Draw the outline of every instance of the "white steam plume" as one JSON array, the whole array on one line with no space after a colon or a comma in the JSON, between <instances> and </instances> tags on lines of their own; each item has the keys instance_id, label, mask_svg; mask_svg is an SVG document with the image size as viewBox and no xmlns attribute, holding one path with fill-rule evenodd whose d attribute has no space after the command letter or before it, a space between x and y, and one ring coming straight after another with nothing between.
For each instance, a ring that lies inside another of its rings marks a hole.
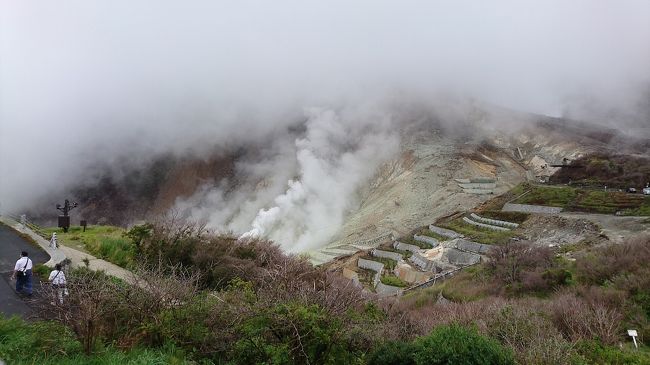
<instances>
[{"instance_id":1,"label":"white steam plume","mask_svg":"<svg viewBox=\"0 0 650 365\"><path fill-rule=\"evenodd\" d=\"M348 210L356 206L355 193L375 172L378 166L397 152L399 140L396 131L390 132L390 119L386 116L375 116L384 120L378 120L365 116L360 120L344 120L350 117L359 119L359 115L340 115L333 111L316 109L309 111L306 137L296 140L297 154L300 175L298 179L289 181L287 191L274 199L273 207L260 210L252 223L252 229L241 237L262 236L280 243L288 251L302 251L320 246L337 233Z\"/></svg>"},{"instance_id":2,"label":"white steam plume","mask_svg":"<svg viewBox=\"0 0 650 365\"><path fill-rule=\"evenodd\" d=\"M254 173L248 175L251 181L256 181L264 176L270 177L260 186L239 188L235 193L226 193L224 185L210 188L185 201L177 202L177 208L188 212L193 219L203 220L213 229L234 231L244 237L261 237L271 239L280 244L287 251L300 252L323 245L337 233L347 213L358 204L356 192L373 176L380 164L395 155L398 150L399 139L397 130L389 113L374 111L368 106L337 110L314 108L306 110L305 132L293 141L281 140L282 144L292 143L292 149L285 148L285 152L261 164L247 165L242 168ZM375 110L382 110L375 105Z\"/></svg>"}]
</instances>

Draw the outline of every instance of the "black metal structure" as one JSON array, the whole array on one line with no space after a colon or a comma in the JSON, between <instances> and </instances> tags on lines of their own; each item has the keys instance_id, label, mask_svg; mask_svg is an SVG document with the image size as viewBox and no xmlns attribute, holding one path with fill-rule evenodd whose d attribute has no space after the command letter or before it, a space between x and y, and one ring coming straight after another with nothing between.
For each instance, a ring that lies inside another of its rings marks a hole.
<instances>
[{"instance_id":1,"label":"black metal structure","mask_svg":"<svg viewBox=\"0 0 650 365\"><path fill-rule=\"evenodd\" d=\"M71 204L68 199L65 199L63 207L59 204L56 205L56 209L61 211L63 214L58 217L58 227L63 228L64 232L67 232L70 226L70 219L69 212L79 205L75 202Z\"/></svg>"}]
</instances>

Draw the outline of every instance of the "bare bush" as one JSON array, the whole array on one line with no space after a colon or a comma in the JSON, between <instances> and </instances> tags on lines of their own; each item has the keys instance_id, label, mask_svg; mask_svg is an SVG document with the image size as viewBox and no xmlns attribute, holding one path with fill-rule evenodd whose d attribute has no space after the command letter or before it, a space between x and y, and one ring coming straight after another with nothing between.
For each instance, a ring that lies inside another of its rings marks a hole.
<instances>
[{"instance_id":1,"label":"bare bush","mask_svg":"<svg viewBox=\"0 0 650 365\"><path fill-rule=\"evenodd\" d=\"M496 280L501 283L507 289L515 293L546 291L565 284L571 273L558 267L554 260L555 256L552 250L547 247L541 247L521 242L512 242L501 246L494 247L489 254L490 260L487 265Z\"/></svg>"},{"instance_id":2,"label":"bare bush","mask_svg":"<svg viewBox=\"0 0 650 365\"><path fill-rule=\"evenodd\" d=\"M605 281L610 280L619 274L624 272L631 273L642 271L647 269L647 262L650 261L650 235L640 235L628 239L625 243L596 248L587 253L582 255L577 259L576 264L577 274L581 281L589 284L602 285Z\"/></svg>"},{"instance_id":3,"label":"bare bush","mask_svg":"<svg viewBox=\"0 0 650 365\"><path fill-rule=\"evenodd\" d=\"M608 307L600 301L588 301L577 296L573 293L567 292L558 295L550 304L551 313L552 319L555 325L565 337L572 341L597 339L606 344L614 344L621 338L621 328L623 316L619 309Z\"/></svg>"},{"instance_id":4,"label":"bare bush","mask_svg":"<svg viewBox=\"0 0 650 365\"><path fill-rule=\"evenodd\" d=\"M488 318L487 333L512 349L519 363L526 364L552 365L570 363L572 345L566 341L555 327L539 310L539 301L533 300L520 300L507 304L499 313Z\"/></svg>"}]
</instances>

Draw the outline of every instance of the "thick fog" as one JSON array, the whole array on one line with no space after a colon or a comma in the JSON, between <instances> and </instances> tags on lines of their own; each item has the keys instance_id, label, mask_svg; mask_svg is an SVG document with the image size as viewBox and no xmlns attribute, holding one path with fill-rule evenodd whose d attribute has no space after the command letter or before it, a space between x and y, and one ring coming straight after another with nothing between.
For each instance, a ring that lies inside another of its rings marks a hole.
<instances>
[{"instance_id":1,"label":"thick fog","mask_svg":"<svg viewBox=\"0 0 650 365\"><path fill-rule=\"evenodd\" d=\"M0 210L13 211L26 208L37 198L84 180L89 169L128 157L133 166L160 152L201 154L216 147L227 149L273 137L276 141L266 159L238 166L254 176L268 178L263 192L249 187L226 195L221 187L208 186L191 199L177 205L218 228L285 241L290 249L301 250L322 242L335 233L354 201L355 190L371 177L376 167L398 151L397 118L388 105L395 99L435 100L440 94L473 99L523 111L591 120L635 132L648 125L650 90L650 2L646 1L296 1L60 1L52 2L0 0ZM299 121L305 133L284 133Z\"/></svg>"}]
</instances>

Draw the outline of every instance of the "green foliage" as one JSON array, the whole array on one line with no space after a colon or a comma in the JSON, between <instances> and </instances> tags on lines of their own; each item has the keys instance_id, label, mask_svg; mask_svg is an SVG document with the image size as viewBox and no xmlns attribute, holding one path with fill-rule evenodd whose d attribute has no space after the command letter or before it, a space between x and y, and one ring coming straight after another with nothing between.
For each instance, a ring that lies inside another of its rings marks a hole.
<instances>
[{"instance_id":1,"label":"green foliage","mask_svg":"<svg viewBox=\"0 0 650 365\"><path fill-rule=\"evenodd\" d=\"M629 194L624 192L574 188L565 186L529 186L530 192L515 200L515 203L540 205L561 207L567 210L608 214L612 214L619 211L626 215L638 215L643 216L650 215L650 197L645 197L639 194Z\"/></svg>"},{"instance_id":2,"label":"green foliage","mask_svg":"<svg viewBox=\"0 0 650 365\"><path fill-rule=\"evenodd\" d=\"M564 286L571 285L574 283L573 274L570 270L560 267L555 267L547 269L543 272L542 277L544 279L546 287L554 289Z\"/></svg>"},{"instance_id":3,"label":"green foliage","mask_svg":"<svg viewBox=\"0 0 650 365\"><path fill-rule=\"evenodd\" d=\"M581 341L577 343L575 348L578 355L574 359L573 363L577 365L588 364L629 365L635 365L650 364L650 353L648 349L642 347L639 352L634 349L629 347L623 349L611 346L605 346L596 341Z\"/></svg>"},{"instance_id":4,"label":"green foliage","mask_svg":"<svg viewBox=\"0 0 650 365\"><path fill-rule=\"evenodd\" d=\"M576 199L577 195L577 189L569 187L532 186L531 185L529 193L526 194L517 199L514 203L521 204L548 205L548 206L565 207Z\"/></svg>"},{"instance_id":5,"label":"green foliage","mask_svg":"<svg viewBox=\"0 0 650 365\"><path fill-rule=\"evenodd\" d=\"M481 216L486 218L506 221L520 224L527 220L531 215L527 213L517 212L507 212L495 210L489 210L476 213Z\"/></svg>"},{"instance_id":6,"label":"green foliage","mask_svg":"<svg viewBox=\"0 0 650 365\"><path fill-rule=\"evenodd\" d=\"M409 284L398 277L393 275L383 275L380 280L383 284L398 287L407 287Z\"/></svg>"},{"instance_id":7,"label":"green foliage","mask_svg":"<svg viewBox=\"0 0 650 365\"><path fill-rule=\"evenodd\" d=\"M122 238L102 237L99 239L99 243L98 247L94 247L92 251L96 252L99 257L122 267L129 267L132 263L134 255L132 244Z\"/></svg>"},{"instance_id":8,"label":"green foliage","mask_svg":"<svg viewBox=\"0 0 650 365\"><path fill-rule=\"evenodd\" d=\"M414 358L417 364L427 365L444 364L490 365L509 364L514 364L514 360L511 352L492 339L481 335L474 329L470 329L455 325L437 327L429 336L421 337L415 341L416 350Z\"/></svg>"},{"instance_id":9,"label":"green foliage","mask_svg":"<svg viewBox=\"0 0 650 365\"><path fill-rule=\"evenodd\" d=\"M236 277L229 282L226 291L238 292L241 296L242 295L246 303L252 304L256 299L256 295L253 287L253 283L249 281L242 280L241 278Z\"/></svg>"},{"instance_id":10,"label":"green foliage","mask_svg":"<svg viewBox=\"0 0 650 365\"><path fill-rule=\"evenodd\" d=\"M459 218L446 223L439 223L438 225L444 228L450 229L464 235L470 239L481 243L497 245L508 243L515 234L513 230L507 231L496 231L471 225L466 223L461 219Z\"/></svg>"},{"instance_id":11,"label":"green foliage","mask_svg":"<svg viewBox=\"0 0 650 365\"><path fill-rule=\"evenodd\" d=\"M33 272L44 280L45 280L49 277L49 273L50 273L52 269L43 264L40 264L40 263L33 266Z\"/></svg>"},{"instance_id":12,"label":"green foliage","mask_svg":"<svg viewBox=\"0 0 650 365\"><path fill-rule=\"evenodd\" d=\"M80 343L75 340L70 330L60 324L53 322L36 322L29 325L18 317L4 318L0 318L0 358L10 362L28 358L37 354L45 358L56 356L64 356L70 354L79 353L82 349Z\"/></svg>"},{"instance_id":13,"label":"green foliage","mask_svg":"<svg viewBox=\"0 0 650 365\"><path fill-rule=\"evenodd\" d=\"M323 364L343 364L358 363L361 355L348 347L349 342L341 331L341 320L333 317L317 305L307 305L295 303L279 304L266 310L261 311L244 322L240 329L244 336L235 344L233 358L237 364L291 364L300 363Z\"/></svg>"},{"instance_id":14,"label":"green foliage","mask_svg":"<svg viewBox=\"0 0 650 365\"><path fill-rule=\"evenodd\" d=\"M137 254L141 253L141 248L142 242L152 236L153 229L153 225L149 223L145 223L147 224L136 225L126 232L123 233L124 237L129 238L135 247L135 253Z\"/></svg>"},{"instance_id":15,"label":"green foliage","mask_svg":"<svg viewBox=\"0 0 650 365\"><path fill-rule=\"evenodd\" d=\"M368 365L416 365L414 356L416 347L411 343L407 343L399 341L394 342L389 342L379 346L369 356L367 362Z\"/></svg>"},{"instance_id":16,"label":"green foliage","mask_svg":"<svg viewBox=\"0 0 650 365\"><path fill-rule=\"evenodd\" d=\"M216 299L204 296L194 298L182 306L177 308L163 310L160 315L160 323L148 322L149 327L158 331L158 337L163 341L170 341L186 348L191 351L200 351L204 348L209 348L214 341L219 341L215 337L214 330L209 328L205 320L209 315L210 311L217 307Z\"/></svg>"},{"instance_id":17,"label":"green foliage","mask_svg":"<svg viewBox=\"0 0 650 365\"><path fill-rule=\"evenodd\" d=\"M40 321L28 323L17 317L8 318L0 316L0 358L11 364L69 365L140 364L144 365L153 364L186 364L185 354L172 346L167 346L160 350L138 348L127 352L123 352L111 347L91 356L84 355L82 346L74 337L71 331L64 326L54 322L46 321Z\"/></svg>"},{"instance_id":18,"label":"green foliage","mask_svg":"<svg viewBox=\"0 0 650 365\"><path fill-rule=\"evenodd\" d=\"M406 364L429 365L446 365L450 364L459 365L490 365L515 364L512 353L493 339L480 335L476 330L454 325L437 326L430 335L418 338L412 343L390 342L379 348L370 355L368 364L373 365Z\"/></svg>"}]
</instances>

